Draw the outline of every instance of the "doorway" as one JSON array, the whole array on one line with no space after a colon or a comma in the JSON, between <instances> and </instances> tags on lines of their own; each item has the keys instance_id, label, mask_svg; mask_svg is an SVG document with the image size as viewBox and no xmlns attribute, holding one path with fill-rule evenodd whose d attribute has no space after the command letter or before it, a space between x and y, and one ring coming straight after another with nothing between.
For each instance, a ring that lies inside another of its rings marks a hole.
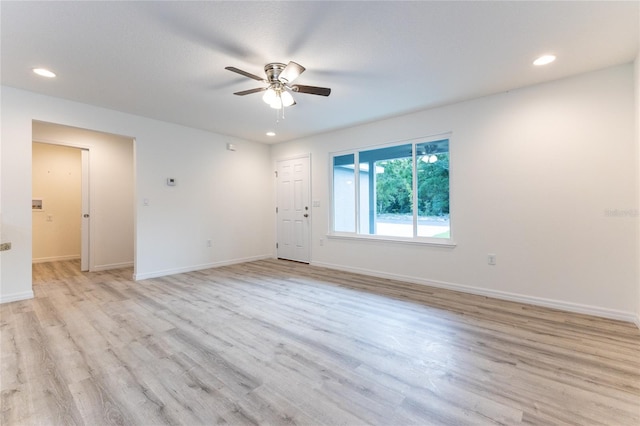
<instances>
[{"instance_id":1,"label":"doorway","mask_svg":"<svg viewBox=\"0 0 640 426\"><path fill-rule=\"evenodd\" d=\"M134 138L108 133L33 120L32 125L32 138L34 143L70 150L77 153L79 168L71 174L86 175L76 183L72 183L76 194L74 231L61 231L54 225L59 225L60 213L52 202L59 198L59 194L47 195L39 194L39 189L33 188L33 198L43 198L43 213L32 214L49 227L50 235L41 234L33 222L33 263L62 260L59 255L43 256L36 252L37 239L50 238L50 244L61 245L72 241L76 244L74 253L64 253L64 257L74 255L75 260L69 262L73 269L93 272L113 269L135 267L135 199ZM32 175L38 172L37 166L33 164ZM64 170L58 173L70 173Z\"/></svg>"},{"instance_id":2,"label":"doorway","mask_svg":"<svg viewBox=\"0 0 640 426\"><path fill-rule=\"evenodd\" d=\"M32 142L32 191L33 263L39 263L80 259L80 271L89 271L89 184L89 150L53 144Z\"/></svg>"},{"instance_id":3,"label":"doorway","mask_svg":"<svg viewBox=\"0 0 640 426\"><path fill-rule=\"evenodd\" d=\"M277 223L277 258L292 260L306 263L310 263L310 222L311 218L310 201L310 156L304 156L296 158L278 161L276 170L277 184L277 205L276 209Z\"/></svg>"}]
</instances>

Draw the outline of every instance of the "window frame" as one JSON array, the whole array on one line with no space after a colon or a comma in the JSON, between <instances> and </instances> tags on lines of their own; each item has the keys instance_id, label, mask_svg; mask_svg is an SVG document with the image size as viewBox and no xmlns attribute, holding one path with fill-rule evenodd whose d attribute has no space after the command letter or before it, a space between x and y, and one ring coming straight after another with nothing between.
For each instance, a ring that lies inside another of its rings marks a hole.
<instances>
[{"instance_id":1,"label":"window frame","mask_svg":"<svg viewBox=\"0 0 640 426\"><path fill-rule=\"evenodd\" d=\"M453 233L451 209L451 152L452 132L438 134L377 145L365 146L352 149L329 153L330 204L329 219L329 231L326 238L335 239L358 240L372 242L383 242L420 245L427 245L445 247L456 247L453 237ZM359 169L361 152L394 147L411 144L412 172L412 217L413 237L408 237L366 234L359 233L360 227L360 173L355 172ZM449 222L449 238L418 236L418 221L419 209L417 205L418 195L418 170L416 150L417 145L434 142L447 140L449 144L448 154L449 158L449 200L450 205ZM353 199L355 220L354 231L335 231L336 222L334 177L335 157L353 155L354 161L354 185L355 195Z\"/></svg>"}]
</instances>

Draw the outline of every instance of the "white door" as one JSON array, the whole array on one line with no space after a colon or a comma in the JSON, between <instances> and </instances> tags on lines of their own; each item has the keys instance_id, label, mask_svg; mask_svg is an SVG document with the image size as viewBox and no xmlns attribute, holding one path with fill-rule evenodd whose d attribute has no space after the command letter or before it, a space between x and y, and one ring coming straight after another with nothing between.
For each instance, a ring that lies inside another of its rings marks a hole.
<instances>
[{"instance_id":1,"label":"white door","mask_svg":"<svg viewBox=\"0 0 640 426\"><path fill-rule=\"evenodd\" d=\"M89 196L89 151L84 149L81 152L82 159L81 192L81 206L82 210L81 225L81 271L89 271L89 229L90 219Z\"/></svg>"},{"instance_id":2,"label":"white door","mask_svg":"<svg viewBox=\"0 0 640 426\"><path fill-rule=\"evenodd\" d=\"M309 156L294 159L277 161L277 257L279 258L309 263L310 257L309 240L311 212L310 205L310 197Z\"/></svg>"}]
</instances>

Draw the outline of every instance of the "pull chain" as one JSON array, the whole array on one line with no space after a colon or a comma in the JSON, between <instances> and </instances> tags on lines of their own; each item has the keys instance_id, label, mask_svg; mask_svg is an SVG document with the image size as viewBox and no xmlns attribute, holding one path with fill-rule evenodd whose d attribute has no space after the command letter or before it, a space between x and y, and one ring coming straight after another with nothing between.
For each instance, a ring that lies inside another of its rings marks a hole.
<instances>
[{"instance_id":1,"label":"pull chain","mask_svg":"<svg viewBox=\"0 0 640 426\"><path fill-rule=\"evenodd\" d=\"M278 98L280 98L280 108L275 110L276 112L276 123L277 125L280 121L280 117L283 121L285 118L285 114L284 109L285 111L285 106L284 106L280 95L278 92Z\"/></svg>"}]
</instances>

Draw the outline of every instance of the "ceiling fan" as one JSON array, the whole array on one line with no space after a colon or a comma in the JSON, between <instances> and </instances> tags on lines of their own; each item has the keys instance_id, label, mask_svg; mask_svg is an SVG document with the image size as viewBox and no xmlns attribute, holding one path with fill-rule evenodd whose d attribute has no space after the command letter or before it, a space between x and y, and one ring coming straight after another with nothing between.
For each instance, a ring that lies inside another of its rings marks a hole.
<instances>
[{"instance_id":1,"label":"ceiling fan","mask_svg":"<svg viewBox=\"0 0 640 426\"><path fill-rule=\"evenodd\" d=\"M244 76L267 84L267 86L233 93L236 95L241 96L264 91L263 100L274 109L280 109L296 104L290 92L329 96L332 89L322 87L291 84L297 77L305 71L304 67L292 61L287 64L279 63L270 63L264 66L266 77L265 79L250 73L230 66L224 68L228 70Z\"/></svg>"}]
</instances>

